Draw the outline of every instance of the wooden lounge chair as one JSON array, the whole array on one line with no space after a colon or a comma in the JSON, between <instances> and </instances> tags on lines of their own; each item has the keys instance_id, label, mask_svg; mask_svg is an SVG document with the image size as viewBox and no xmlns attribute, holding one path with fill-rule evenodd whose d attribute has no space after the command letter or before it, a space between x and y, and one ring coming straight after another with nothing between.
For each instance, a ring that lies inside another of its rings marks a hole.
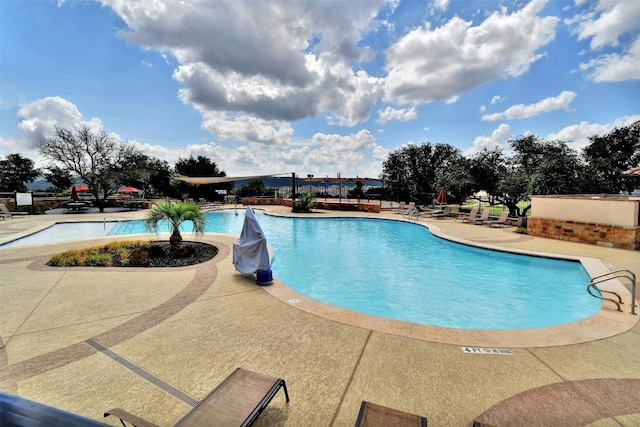
<instances>
[{"instance_id":1,"label":"wooden lounge chair","mask_svg":"<svg viewBox=\"0 0 640 427\"><path fill-rule=\"evenodd\" d=\"M503 211L500 216L497 220L486 221L485 223L492 227L493 225L499 226L508 225L507 222L509 211Z\"/></svg>"},{"instance_id":2,"label":"wooden lounge chair","mask_svg":"<svg viewBox=\"0 0 640 427\"><path fill-rule=\"evenodd\" d=\"M459 218L460 219L464 222L474 221L477 217L477 212L478 214L479 208L477 207L473 207L467 216L459 217L456 218L456 222Z\"/></svg>"},{"instance_id":3,"label":"wooden lounge chair","mask_svg":"<svg viewBox=\"0 0 640 427\"><path fill-rule=\"evenodd\" d=\"M403 427L407 426L423 427L427 427L427 420L425 417L374 404L366 401L362 401L355 427Z\"/></svg>"},{"instance_id":4,"label":"wooden lounge chair","mask_svg":"<svg viewBox=\"0 0 640 427\"><path fill-rule=\"evenodd\" d=\"M482 225L484 223L489 220L490 209L485 209L481 214L479 217L474 220L474 224L478 225Z\"/></svg>"},{"instance_id":5,"label":"wooden lounge chair","mask_svg":"<svg viewBox=\"0 0 640 427\"><path fill-rule=\"evenodd\" d=\"M226 427L249 426L253 424L258 417L275 396L279 389L283 388L286 400L289 401L288 393L284 379L258 373L240 368L236 368L232 373L192 409L177 422L174 426L213 426ZM157 427L156 425L134 415L120 408L114 408L104 413L105 417L112 415L118 417L124 425L125 421L137 427Z\"/></svg>"}]
</instances>

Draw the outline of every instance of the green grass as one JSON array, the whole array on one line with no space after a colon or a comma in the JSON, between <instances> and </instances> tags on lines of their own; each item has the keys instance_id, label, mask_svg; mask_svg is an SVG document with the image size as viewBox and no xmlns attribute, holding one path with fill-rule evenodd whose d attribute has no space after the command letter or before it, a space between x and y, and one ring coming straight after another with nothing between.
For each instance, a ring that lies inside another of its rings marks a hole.
<instances>
[{"instance_id":1,"label":"green grass","mask_svg":"<svg viewBox=\"0 0 640 427\"><path fill-rule=\"evenodd\" d=\"M69 250L52 256L46 264L50 266L68 267L75 266L112 266L117 265L124 266L129 265L133 253L134 259L136 253L140 247L145 245L149 242L137 241L122 241L81 249Z\"/></svg>"}]
</instances>

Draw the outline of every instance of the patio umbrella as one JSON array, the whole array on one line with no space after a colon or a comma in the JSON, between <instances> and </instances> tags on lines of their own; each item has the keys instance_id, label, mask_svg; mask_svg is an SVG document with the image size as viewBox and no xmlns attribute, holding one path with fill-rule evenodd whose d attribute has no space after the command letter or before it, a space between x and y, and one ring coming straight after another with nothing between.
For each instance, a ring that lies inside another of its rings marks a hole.
<instances>
[{"instance_id":1,"label":"patio umbrella","mask_svg":"<svg viewBox=\"0 0 640 427\"><path fill-rule=\"evenodd\" d=\"M75 191L80 192L85 191L89 191L89 187L85 185L76 185L78 186L74 186L68 189L67 192L72 192L75 188Z\"/></svg>"},{"instance_id":2,"label":"patio umbrella","mask_svg":"<svg viewBox=\"0 0 640 427\"><path fill-rule=\"evenodd\" d=\"M436 201L440 204L446 204L447 200L447 198L446 193L444 188L441 188L437 196Z\"/></svg>"},{"instance_id":3,"label":"patio umbrella","mask_svg":"<svg viewBox=\"0 0 640 427\"><path fill-rule=\"evenodd\" d=\"M121 193L139 193L140 191L140 190L134 187L130 186L126 186L118 190L117 191Z\"/></svg>"},{"instance_id":4,"label":"patio umbrella","mask_svg":"<svg viewBox=\"0 0 640 427\"><path fill-rule=\"evenodd\" d=\"M77 201L79 199L78 196L75 185L71 190L71 199Z\"/></svg>"},{"instance_id":5,"label":"patio umbrella","mask_svg":"<svg viewBox=\"0 0 640 427\"><path fill-rule=\"evenodd\" d=\"M640 176L640 167L635 167L621 173L628 176Z\"/></svg>"}]
</instances>

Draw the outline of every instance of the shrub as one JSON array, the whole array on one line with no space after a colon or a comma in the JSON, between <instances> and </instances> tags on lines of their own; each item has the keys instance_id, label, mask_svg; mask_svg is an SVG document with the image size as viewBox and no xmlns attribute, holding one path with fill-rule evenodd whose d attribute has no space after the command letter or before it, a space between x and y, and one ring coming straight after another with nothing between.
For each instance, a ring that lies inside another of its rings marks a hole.
<instances>
[{"instance_id":1,"label":"shrub","mask_svg":"<svg viewBox=\"0 0 640 427\"><path fill-rule=\"evenodd\" d=\"M54 255L47 263L47 265L52 266L76 266L80 265L80 259L82 258L82 254L80 250L70 250Z\"/></svg>"},{"instance_id":2,"label":"shrub","mask_svg":"<svg viewBox=\"0 0 640 427\"><path fill-rule=\"evenodd\" d=\"M146 248L137 248L130 253L129 260L129 265L134 266L139 266L148 265L150 261L149 253Z\"/></svg>"},{"instance_id":3,"label":"shrub","mask_svg":"<svg viewBox=\"0 0 640 427\"><path fill-rule=\"evenodd\" d=\"M108 266L112 265L111 262L111 255L107 253L90 253L85 257L84 261L84 265L89 266Z\"/></svg>"}]
</instances>

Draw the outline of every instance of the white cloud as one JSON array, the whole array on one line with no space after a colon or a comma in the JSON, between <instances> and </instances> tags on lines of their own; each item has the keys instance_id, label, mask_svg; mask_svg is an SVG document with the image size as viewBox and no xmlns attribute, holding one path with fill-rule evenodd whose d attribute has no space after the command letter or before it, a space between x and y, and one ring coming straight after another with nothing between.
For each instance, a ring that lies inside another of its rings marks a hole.
<instances>
[{"instance_id":1,"label":"white cloud","mask_svg":"<svg viewBox=\"0 0 640 427\"><path fill-rule=\"evenodd\" d=\"M229 175L250 175L264 173L287 173L293 170L300 171L304 170L316 174L343 172L344 176L360 175L377 176L381 168L380 153L385 150L376 145L376 139L367 129L347 135L317 133L309 140L293 141L293 131L289 123L275 120L265 120L246 115L235 115L231 121L223 112L203 112L203 126L211 127L213 131L233 140L227 144L212 142L205 144L191 144L179 147L167 147L134 140L129 142L148 155L174 164L178 159L201 155L210 158ZM39 157L36 145L55 134L55 126L70 129L78 123L86 124L95 132L103 132L102 122L98 117L83 122L82 115L76 106L63 98L51 97L37 100L22 107L19 111L21 119L17 127L23 132L19 139L0 138L0 155L18 152L34 160L38 168L47 164L46 160ZM118 135L111 132L112 137L118 141L124 140Z\"/></svg>"},{"instance_id":2,"label":"white cloud","mask_svg":"<svg viewBox=\"0 0 640 427\"><path fill-rule=\"evenodd\" d=\"M351 64L372 59L372 49L360 43L363 35L377 26L375 18L384 1L350 2L295 2L274 0L269 2L237 1L169 1L157 2L122 0L103 0L125 21L129 29L120 35L141 46L171 53L180 63L173 77L183 85L179 99L195 106L204 114L216 112L232 112L229 120L248 115L267 120L295 120L324 114L334 123L351 126L368 119L372 106L381 93L380 79L371 77L365 71L355 71Z\"/></svg>"},{"instance_id":3,"label":"white cloud","mask_svg":"<svg viewBox=\"0 0 640 427\"><path fill-rule=\"evenodd\" d=\"M499 147L506 150L509 148L508 143L509 140L513 139L510 126L506 124L501 124L494 130L490 136L479 136L474 139L473 146L465 151L465 155L472 155L483 150L485 148L491 149L495 147Z\"/></svg>"},{"instance_id":4,"label":"white cloud","mask_svg":"<svg viewBox=\"0 0 640 427\"><path fill-rule=\"evenodd\" d=\"M626 33L640 29L639 8L637 0L599 0L593 3L593 7L591 11L584 13L566 21L568 25L578 24L574 31L578 36L579 40L587 39L591 38L590 45L592 49L598 49L607 46L618 46L620 37Z\"/></svg>"},{"instance_id":5,"label":"white cloud","mask_svg":"<svg viewBox=\"0 0 640 427\"><path fill-rule=\"evenodd\" d=\"M495 105L504 101L506 99L499 95L496 95L492 97L491 101L491 105Z\"/></svg>"},{"instance_id":6,"label":"white cloud","mask_svg":"<svg viewBox=\"0 0 640 427\"><path fill-rule=\"evenodd\" d=\"M527 72L531 64L546 54L539 50L554 39L558 18L537 16L547 2L543 0L533 0L516 13L494 12L477 26L456 16L442 26L432 30L429 24L411 31L386 50L388 76L386 82L385 100L401 103L415 103L445 100L495 79L519 76Z\"/></svg>"},{"instance_id":7,"label":"white cloud","mask_svg":"<svg viewBox=\"0 0 640 427\"><path fill-rule=\"evenodd\" d=\"M416 108L414 107L403 109L396 109L391 107L387 107L382 110L378 110L379 117L376 122L383 124L389 121L394 120L405 122L416 119L417 115Z\"/></svg>"},{"instance_id":8,"label":"white cloud","mask_svg":"<svg viewBox=\"0 0 640 427\"><path fill-rule=\"evenodd\" d=\"M434 2L434 6L438 9L442 11L448 10L447 9L449 5L449 0L435 0Z\"/></svg>"},{"instance_id":9,"label":"white cloud","mask_svg":"<svg viewBox=\"0 0 640 427\"><path fill-rule=\"evenodd\" d=\"M19 119L17 126L19 132L16 139L8 139L0 138L0 155L18 152L22 155L33 159L37 167L42 167L46 165L46 160L41 157L38 151L37 146L48 138L55 137L55 127L71 129L78 124L85 124L94 132L103 132L103 126L102 121L95 117L88 120L82 120L82 115L74 104L61 97L46 97L31 102L20 107L17 114ZM112 132L110 136L120 141L120 136Z\"/></svg>"},{"instance_id":10,"label":"white cloud","mask_svg":"<svg viewBox=\"0 0 640 427\"><path fill-rule=\"evenodd\" d=\"M445 100L445 103L448 104L452 104L456 103L459 99L459 95L455 95L451 97L450 98Z\"/></svg>"},{"instance_id":11,"label":"white cloud","mask_svg":"<svg viewBox=\"0 0 640 427\"><path fill-rule=\"evenodd\" d=\"M622 117L611 123L607 124L591 123L585 121L565 127L557 132L548 134L545 139L549 141L558 140L567 142L570 147L576 149L580 149L590 144L589 137L596 135L603 135L608 133L615 128L627 126L639 120L640 120L640 113L639 115Z\"/></svg>"},{"instance_id":12,"label":"white cloud","mask_svg":"<svg viewBox=\"0 0 640 427\"><path fill-rule=\"evenodd\" d=\"M600 0L593 3L591 10L564 21L570 26L574 26L573 33L577 35L579 40L590 39L590 47L592 51L583 54L596 53L595 57L581 64L580 69L590 72L587 77L596 82L616 82L640 79L640 7L637 0ZM606 49L614 51L598 53ZM630 42L624 42L627 38Z\"/></svg>"},{"instance_id":13,"label":"white cloud","mask_svg":"<svg viewBox=\"0 0 640 427\"><path fill-rule=\"evenodd\" d=\"M266 120L243 114L237 115L230 118L228 113L220 112L216 112L202 111L203 118L202 127L207 130L216 135L222 140L231 139L235 140L255 142L266 146L281 147L287 145L293 134L293 130L288 122L273 120Z\"/></svg>"},{"instance_id":14,"label":"white cloud","mask_svg":"<svg viewBox=\"0 0 640 427\"><path fill-rule=\"evenodd\" d=\"M60 97L47 97L32 102L21 107L18 111L18 115L21 119L17 127L22 131L24 144L23 147L27 149L34 149L39 144L55 134L55 126L66 128L70 128L81 120L82 116L76 106L67 100Z\"/></svg>"},{"instance_id":15,"label":"white cloud","mask_svg":"<svg viewBox=\"0 0 640 427\"><path fill-rule=\"evenodd\" d=\"M564 91L555 97L549 97L533 104L521 104L513 105L503 112L484 115L482 117L482 121L488 121L521 119L533 117L548 112L560 110L565 110L569 111L571 108L570 104L576 98L576 93L571 91Z\"/></svg>"},{"instance_id":16,"label":"white cloud","mask_svg":"<svg viewBox=\"0 0 640 427\"><path fill-rule=\"evenodd\" d=\"M640 35L632 44L630 48L623 54L614 53L602 55L585 63L580 64L581 70L591 71L589 78L594 81L599 83L606 82L619 82L629 80L640 80Z\"/></svg>"}]
</instances>

